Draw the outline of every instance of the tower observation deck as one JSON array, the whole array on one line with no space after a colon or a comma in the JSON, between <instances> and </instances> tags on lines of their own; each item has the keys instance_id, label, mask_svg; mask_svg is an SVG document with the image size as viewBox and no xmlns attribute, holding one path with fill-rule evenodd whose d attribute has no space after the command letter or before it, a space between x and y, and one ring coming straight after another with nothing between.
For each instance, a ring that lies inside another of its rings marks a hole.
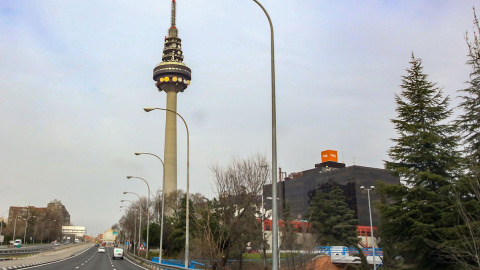
<instances>
[{"instance_id":1,"label":"tower observation deck","mask_svg":"<svg viewBox=\"0 0 480 270\"><path fill-rule=\"evenodd\" d=\"M175 25L176 15L176 4L175 0L172 0L172 12L171 27L169 28L168 35L165 39L162 57L162 62L155 67L153 71L153 78L159 91L169 91L163 88L172 88L170 87L164 87L170 85L177 86L178 91L182 92L187 88L190 83L191 77L191 69L186 66L183 62L183 54L181 46L181 40L178 36L178 30Z\"/></svg>"},{"instance_id":2,"label":"tower observation deck","mask_svg":"<svg viewBox=\"0 0 480 270\"><path fill-rule=\"evenodd\" d=\"M191 75L191 69L183 63L183 53L181 44L181 40L178 36L178 30L176 27L176 1L172 0L171 19L171 26L168 31L168 36L165 37L163 52L162 57L162 62L153 69L153 79L159 91L165 91L167 95L167 100L166 109L176 112L177 102L177 92L183 92L190 85ZM165 167L165 175L164 192L168 194L177 190L177 145L176 122L177 114L167 111L166 114L165 137L164 159Z\"/></svg>"}]
</instances>

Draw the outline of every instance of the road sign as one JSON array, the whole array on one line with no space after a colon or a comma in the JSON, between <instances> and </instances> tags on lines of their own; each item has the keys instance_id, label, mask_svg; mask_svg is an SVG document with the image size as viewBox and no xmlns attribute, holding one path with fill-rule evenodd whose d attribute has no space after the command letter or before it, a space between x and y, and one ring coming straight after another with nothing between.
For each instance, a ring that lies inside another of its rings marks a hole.
<instances>
[{"instance_id":1,"label":"road sign","mask_svg":"<svg viewBox=\"0 0 480 270\"><path fill-rule=\"evenodd\" d=\"M144 251L145 249L144 245L142 243L138 249L140 251Z\"/></svg>"}]
</instances>

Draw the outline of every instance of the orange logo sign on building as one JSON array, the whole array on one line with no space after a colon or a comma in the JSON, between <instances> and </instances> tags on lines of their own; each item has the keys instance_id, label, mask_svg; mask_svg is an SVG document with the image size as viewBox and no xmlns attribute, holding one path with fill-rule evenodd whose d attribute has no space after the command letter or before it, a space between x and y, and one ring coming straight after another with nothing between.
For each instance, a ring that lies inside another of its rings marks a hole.
<instances>
[{"instance_id":1,"label":"orange logo sign on building","mask_svg":"<svg viewBox=\"0 0 480 270\"><path fill-rule=\"evenodd\" d=\"M337 151L333 150L326 150L321 152L322 159L322 163L323 162L331 161L338 162L338 160Z\"/></svg>"}]
</instances>

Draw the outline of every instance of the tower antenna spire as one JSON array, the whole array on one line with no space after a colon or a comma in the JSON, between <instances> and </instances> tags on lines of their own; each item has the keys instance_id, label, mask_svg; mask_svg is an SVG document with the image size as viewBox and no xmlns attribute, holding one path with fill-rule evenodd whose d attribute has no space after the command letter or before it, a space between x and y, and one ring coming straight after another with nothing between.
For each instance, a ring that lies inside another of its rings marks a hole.
<instances>
[{"instance_id":1,"label":"tower antenna spire","mask_svg":"<svg viewBox=\"0 0 480 270\"><path fill-rule=\"evenodd\" d=\"M174 0L172 0L171 15L171 28L175 28L176 26L176 1Z\"/></svg>"}]
</instances>

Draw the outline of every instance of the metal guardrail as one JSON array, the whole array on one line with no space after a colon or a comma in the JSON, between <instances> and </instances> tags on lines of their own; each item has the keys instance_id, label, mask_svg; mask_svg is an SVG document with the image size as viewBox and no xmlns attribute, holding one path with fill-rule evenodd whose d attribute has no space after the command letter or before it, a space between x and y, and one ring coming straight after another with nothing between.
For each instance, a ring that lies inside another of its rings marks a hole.
<instances>
[{"instance_id":1,"label":"metal guardrail","mask_svg":"<svg viewBox=\"0 0 480 270\"><path fill-rule=\"evenodd\" d=\"M34 254L38 253L55 248L52 246L41 246L39 247L28 247L24 248L6 249L0 249L0 257L3 257L11 255L17 255L30 254Z\"/></svg>"},{"instance_id":2,"label":"metal guardrail","mask_svg":"<svg viewBox=\"0 0 480 270\"><path fill-rule=\"evenodd\" d=\"M131 259L132 259L136 260L138 264L149 267L150 269L159 270L187 270L190 268L187 268L179 266L163 264L153 262L137 256L129 252L125 249L124 248L124 253Z\"/></svg>"},{"instance_id":3,"label":"metal guardrail","mask_svg":"<svg viewBox=\"0 0 480 270\"><path fill-rule=\"evenodd\" d=\"M356 248L350 247L345 247L340 246L336 247L319 247L315 248L316 252L325 254L330 255L334 254L341 255L349 255L358 254L358 250ZM365 256L372 256L373 252L373 248L361 248ZM383 249L381 248L375 248L375 255L378 256L383 256Z\"/></svg>"}]
</instances>

